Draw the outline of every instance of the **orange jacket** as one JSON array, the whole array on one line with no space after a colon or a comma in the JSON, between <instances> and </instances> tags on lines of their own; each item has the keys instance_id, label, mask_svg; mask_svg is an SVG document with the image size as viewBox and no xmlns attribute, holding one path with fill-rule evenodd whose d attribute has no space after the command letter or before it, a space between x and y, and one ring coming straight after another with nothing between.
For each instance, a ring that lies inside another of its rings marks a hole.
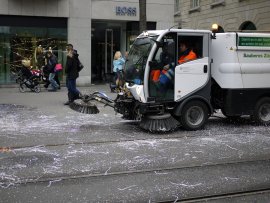
<instances>
[{"instance_id":1,"label":"orange jacket","mask_svg":"<svg viewBox=\"0 0 270 203\"><path fill-rule=\"evenodd\" d=\"M197 59L197 57L195 53L191 50L190 51L188 54L189 55L184 55L179 58L178 62L179 64L192 60Z\"/></svg>"},{"instance_id":2,"label":"orange jacket","mask_svg":"<svg viewBox=\"0 0 270 203\"><path fill-rule=\"evenodd\" d=\"M191 49L187 55L185 55L181 56L178 61L179 64L192 60L197 59L197 57L195 53L194 53ZM161 73L163 73L165 76L168 70L161 70L163 71L157 70L152 70L151 73L151 78L153 82L158 82L160 78Z\"/></svg>"},{"instance_id":3,"label":"orange jacket","mask_svg":"<svg viewBox=\"0 0 270 203\"><path fill-rule=\"evenodd\" d=\"M161 70L152 70L151 73L151 78L153 82L158 82L159 81L160 73L161 75Z\"/></svg>"}]
</instances>

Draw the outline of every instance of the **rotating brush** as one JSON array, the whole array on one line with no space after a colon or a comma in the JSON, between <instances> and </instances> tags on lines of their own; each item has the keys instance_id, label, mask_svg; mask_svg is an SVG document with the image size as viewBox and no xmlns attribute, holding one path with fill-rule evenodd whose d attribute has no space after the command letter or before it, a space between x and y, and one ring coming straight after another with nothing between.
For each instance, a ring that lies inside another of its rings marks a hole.
<instances>
[{"instance_id":1,"label":"rotating brush","mask_svg":"<svg viewBox=\"0 0 270 203\"><path fill-rule=\"evenodd\" d=\"M90 114L98 114L99 112L99 111L96 105L90 102L91 101L85 102L82 100L75 100L75 101L69 104L69 107L74 110L81 113Z\"/></svg>"},{"instance_id":2,"label":"rotating brush","mask_svg":"<svg viewBox=\"0 0 270 203\"><path fill-rule=\"evenodd\" d=\"M167 114L157 115L147 115L143 117L139 125L142 129L152 132L165 132L172 131L178 127L179 126L179 122L175 119L172 117L170 113L165 113Z\"/></svg>"},{"instance_id":3,"label":"rotating brush","mask_svg":"<svg viewBox=\"0 0 270 203\"><path fill-rule=\"evenodd\" d=\"M89 95L84 95L80 96L80 98L69 104L69 107L74 110L81 113L90 114L95 114L99 113L99 111L96 105L90 102L93 100L104 104L110 106L114 108L114 101L109 98L106 94L99 92L95 92Z\"/></svg>"}]
</instances>

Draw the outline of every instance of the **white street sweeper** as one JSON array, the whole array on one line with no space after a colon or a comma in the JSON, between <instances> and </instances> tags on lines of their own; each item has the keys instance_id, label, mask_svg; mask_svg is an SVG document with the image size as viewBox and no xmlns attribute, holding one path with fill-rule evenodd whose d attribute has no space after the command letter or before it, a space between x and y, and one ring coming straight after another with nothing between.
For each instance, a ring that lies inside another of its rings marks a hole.
<instances>
[{"instance_id":1,"label":"white street sweeper","mask_svg":"<svg viewBox=\"0 0 270 203\"><path fill-rule=\"evenodd\" d=\"M151 131L170 131L180 125L187 130L196 130L202 128L215 110L221 110L226 117L234 118L249 114L258 123L266 125L270 123L270 33L249 33L239 32L217 33L205 30L168 29L164 30L147 31L138 36L131 49L124 68L125 82L125 87L119 91L117 98L113 100L99 92L83 96L80 101L76 101L69 107L83 113L98 113L98 109L91 101L99 101L113 107L117 113L123 114L123 118L138 120L143 129ZM179 63L181 44L183 40L195 54L197 58ZM153 77L157 72L159 76L158 79Z\"/></svg>"}]
</instances>

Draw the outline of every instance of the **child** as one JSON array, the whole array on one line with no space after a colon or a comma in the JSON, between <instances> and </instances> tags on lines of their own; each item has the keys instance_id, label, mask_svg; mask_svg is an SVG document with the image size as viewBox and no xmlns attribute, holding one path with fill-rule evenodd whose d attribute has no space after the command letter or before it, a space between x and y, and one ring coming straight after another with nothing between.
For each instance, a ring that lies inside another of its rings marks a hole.
<instances>
[{"instance_id":1,"label":"child","mask_svg":"<svg viewBox=\"0 0 270 203\"><path fill-rule=\"evenodd\" d=\"M122 85L120 84L121 80L121 71L123 70L123 66L125 62L125 60L122 56L121 52L119 51L117 51L114 56L113 65L114 78L116 83L116 86Z\"/></svg>"}]
</instances>

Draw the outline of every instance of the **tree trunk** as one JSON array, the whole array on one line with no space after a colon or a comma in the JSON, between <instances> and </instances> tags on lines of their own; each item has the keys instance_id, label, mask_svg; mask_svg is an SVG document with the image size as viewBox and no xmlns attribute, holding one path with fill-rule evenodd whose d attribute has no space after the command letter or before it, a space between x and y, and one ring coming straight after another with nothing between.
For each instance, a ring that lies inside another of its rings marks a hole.
<instances>
[{"instance_id":1,"label":"tree trunk","mask_svg":"<svg viewBox=\"0 0 270 203\"><path fill-rule=\"evenodd\" d=\"M147 30L147 28L146 21L147 23L146 14L146 0L139 0L139 10L140 16L139 20L140 20L139 26L140 32L141 33L146 30Z\"/></svg>"}]
</instances>

